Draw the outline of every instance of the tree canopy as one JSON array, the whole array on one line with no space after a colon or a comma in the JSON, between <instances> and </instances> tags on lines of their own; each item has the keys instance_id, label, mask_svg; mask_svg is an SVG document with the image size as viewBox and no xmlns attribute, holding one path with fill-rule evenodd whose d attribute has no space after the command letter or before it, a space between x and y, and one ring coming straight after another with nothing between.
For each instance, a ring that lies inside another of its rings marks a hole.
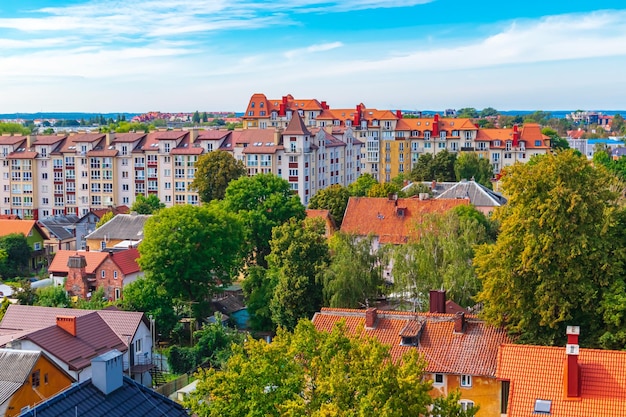
<instances>
[{"instance_id":1,"label":"tree canopy","mask_svg":"<svg viewBox=\"0 0 626 417\"><path fill-rule=\"evenodd\" d=\"M519 164L508 168L502 180L502 188L508 199L508 204L496 210L495 218L501 222L500 233L495 243L479 246L474 260L483 288L477 299L484 303L484 317L493 324L504 325L511 332L521 336L521 341L551 344L563 342L566 325L581 325L589 345L596 345L603 330L603 320L598 307L611 293L610 286L616 279L622 279L622 256L618 256L624 242L613 237L618 193L614 192L612 185L617 181L602 167L594 167L586 159L569 150L534 158L527 164Z\"/></svg>"},{"instance_id":2,"label":"tree canopy","mask_svg":"<svg viewBox=\"0 0 626 417\"><path fill-rule=\"evenodd\" d=\"M136 196L134 202L130 208L130 210L138 213L139 214L147 215L156 213L159 210L165 207L165 204L160 201L157 195L152 194L147 197L141 194Z\"/></svg>"},{"instance_id":3,"label":"tree canopy","mask_svg":"<svg viewBox=\"0 0 626 417\"><path fill-rule=\"evenodd\" d=\"M239 214L243 220L247 230L248 250L249 258L262 267L268 266L265 258L270 252L270 241L273 228L286 222L292 218L301 219L305 218L305 210L298 196L291 191L290 184L285 180L272 174L259 174L251 177L244 176L232 181L227 187L223 204L226 211Z\"/></svg>"},{"instance_id":4,"label":"tree canopy","mask_svg":"<svg viewBox=\"0 0 626 417\"><path fill-rule=\"evenodd\" d=\"M109 211L105 213L104 214L96 224L96 228L98 228L102 226L112 219L114 216L113 212L111 211Z\"/></svg>"},{"instance_id":5,"label":"tree canopy","mask_svg":"<svg viewBox=\"0 0 626 417\"><path fill-rule=\"evenodd\" d=\"M307 208L314 209L324 209L328 210L339 227L341 225L350 195L349 189L338 184L334 184L329 187L321 189L312 197Z\"/></svg>"},{"instance_id":6,"label":"tree canopy","mask_svg":"<svg viewBox=\"0 0 626 417\"><path fill-rule=\"evenodd\" d=\"M238 217L213 205L203 206L177 205L159 211L147 220L144 229L144 239L139 247L140 256L138 263L149 279L153 279L167 291L171 298L176 298L194 304L194 314L199 315L208 297L220 290L223 285L228 285L240 269L241 265L244 232L242 224Z\"/></svg>"},{"instance_id":7,"label":"tree canopy","mask_svg":"<svg viewBox=\"0 0 626 417\"><path fill-rule=\"evenodd\" d=\"M231 181L246 175L246 169L242 162L237 160L228 152L219 150L215 150L199 157L195 165L196 169L195 176L190 188L198 193L199 197L202 202L209 202L215 199L224 199L226 189Z\"/></svg>"},{"instance_id":8,"label":"tree canopy","mask_svg":"<svg viewBox=\"0 0 626 417\"><path fill-rule=\"evenodd\" d=\"M443 181L455 181L456 176L455 171L455 163L457 158L456 154L443 150L434 156L429 153L424 153L419 156L417 161L410 174L410 179L414 181L428 181L432 180Z\"/></svg>"},{"instance_id":9,"label":"tree canopy","mask_svg":"<svg viewBox=\"0 0 626 417\"><path fill-rule=\"evenodd\" d=\"M31 255L31 248L28 243L26 238L23 234L15 233L0 237L0 250L7 256L0 260L0 276L6 280L21 276L27 272Z\"/></svg>"},{"instance_id":10,"label":"tree canopy","mask_svg":"<svg viewBox=\"0 0 626 417\"><path fill-rule=\"evenodd\" d=\"M379 182L370 174L366 173L358 177L356 181L348 185L348 189L351 196L360 197L366 196L370 188Z\"/></svg>"},{"instance_id":11,"label":"tree canopy","mask_svg":"<svg viewBox=\"0 0 626 417\"><path fill-rule=\"evenodd\" d=\"M480 158L475 152L463 152L456 159L454 166L457 181L474 179L478 183L483 185L491 189L492 187L491 180L493 176L493 168L488 158Z\"/></svg>"},{"instance_id":12,"label":"tree canopy","mask_svg":"<svg viewBox=\"0 0 626 417\"><path fill-rule=\"evenodd\" d=\"M199 370L197 390L190 395L185 405L200 417L232 417L247 416L252 417L283 416L333 416L394 417L427 415L432 400L428 393L433 384L423 378L425 363L416 350L409 350L398 363L389 360L389 347L372 338L347 335L345 325L338 324L331 333L316 331L311 322L303 320L296 327L293 334L281 329L271 343L249 338L243 346L234 345L234 351L222 369Z\"/></svg>"}]
</instances>

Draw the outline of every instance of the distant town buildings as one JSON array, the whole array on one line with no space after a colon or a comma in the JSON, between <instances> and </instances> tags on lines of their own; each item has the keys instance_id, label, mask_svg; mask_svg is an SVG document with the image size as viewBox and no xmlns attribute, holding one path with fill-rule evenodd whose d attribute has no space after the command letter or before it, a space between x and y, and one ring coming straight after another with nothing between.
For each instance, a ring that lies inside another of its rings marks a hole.
<instances>
[{"instance_id":1,"label":"distant town buildings","mask_svg":"<svg viewBox=\"0 0 626 417\"><path fill-rule=\"evenodd\" d=\"M21 218L38 220L49 216L72 215L83 217L91 211L132 205L137 195L156 195L167 206L179 204L199 204L199 196L189 188L196 172L195 163L201 155L217 150L227 151L243 162L249 175L271 173L284 178L306 206L316 191L334 184L347 186L365 172L384 183L399 175L409 173L421 154L443 152L474 152L490 161L496 174L503 168L516 162L526 162L534 155L547 153L550 149L549 138L541 133L539 124L529 124L503 129L480 129L468 119L417 115L406 117L399 111L371 109L361 103L350 109L335 109L316 99L297 99L290 95L270 100L264 94L253 94L242 119L243 129L228 130L178 129L163 129L147 133L98 133L76 132L52 135L0 136L0 214L17 215Z\"/></svg>"}]
</instances>

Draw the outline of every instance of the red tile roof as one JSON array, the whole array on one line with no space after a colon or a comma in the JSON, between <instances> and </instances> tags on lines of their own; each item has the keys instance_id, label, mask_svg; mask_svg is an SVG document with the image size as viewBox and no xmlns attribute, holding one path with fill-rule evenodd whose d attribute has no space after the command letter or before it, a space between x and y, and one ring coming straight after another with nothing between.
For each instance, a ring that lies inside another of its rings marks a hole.
<instances>
[{"instance_id":1,"label":"red tile roof","mask_svg":"<svg viewBox=\"0 0 626 417\"><path fill-rule=\"evenodd\" d=\"M292 118L283 133L285 135L311 135L304 123L302 118L298 112L294 112Z\"/></svg>"},{"instance_id":2,"label":"red tile roof","mask_svg":"<svg viewBox=\"0 0 626 417\"><path fill-rule=\"evenodd\" d=\"M132 143L137 141L141 139L147 135L147 133L137 133L130 132L128 133L116 133L114 138L111 143Z\"/></svg>"},{"instance_id":3,"label":"red tile roof","mask_svg":"<svg viewBox=\"0 0 626 417\"><path fill-rule=\"evenodd\" d=\"M101 220L102 216L108 212L112 211L114 215L121 214L127 214L130 212L130 208L128 206L124 205L119 205L121 206L116 206L112 208L102 209L93 209L92 212L93 213Z\"/></svg>"},{"instance_id":4,"label":"red tile roof","mask_svg":"<svg viewBox=\"0 0 626 417\"><path fill-rule=\"evenodd\" d=\"M112 149L95 149L87 152L87 156L94 157L114 157L118 154L118 150Z\"/></svg>"},{"instance_id":5,"label":"red tile roof","mask_svg":"<svg viewBox=\"0 0 626 417\"><path fill-rule=\"evenodd\" d=\"M68 136L66 135L39 135L33 137L33 145L53 145L63 140Z\"/></svg>"},{"instance_id":6,"label":"red tile roof","mask_svg":"<svg viewBox=\"0 0 626 417\"><path fill-rule=\"evenodd\" d=\"M33 151L20 151L18 152L14 152L10 153L7 157L7 159L33 159L37 157L37 152Z\"/></svg>"},{"instance_id":7,"label":"red tile roof","mask_svg":"<svg viewBox=\"0 0 626 417\"><path fill-rule=\"evenodd\" d=\"M387 198L350 197L345 213L341 227L342 232L365 236L371 234L378 236L380 243L402 244L407 242L410 236L414 234L415 225L422 220L424 215L434 213L442 213L460 205L469 205L469 199L436 199L422 200L415 198L399 198L395 200Z\"/></svg>"},{"instance_id":8,"label":"red tile roof","mask_svg":"<svg viewBox=\"0 0 626 417\"><path fill-rule=\"evenodd\" d=\"M24 136L15 136L3 135L1 136L0 137L0 145L15 145L20 143L28 139Z\"/></svg>"},{"instance_id":9,"label":"red tile roof","mask_svg":"<svg viewBox=\"0 0 626 417\"><path fill-rule=\"evenodd\" d=\"M0 236L4 236L15 233L22 234L27 237L33 228L39 232L43 239L48 239L47 235L35 220L27 220L5 219L0 219Z\"/></svg>"},{"instance_id":10,"label":"red tile roof","mask_svg":"<svg viewBox=\"0 0 626 417\"><path fill-rule=\"evenodd\" d=\"M116 252L113 253L112 258L115 263L120 269L123 275L128 275L134 273L141 271L140 270L137 260L140 256L139 252L137 248L130 248L125 250Z\"/></svg>"},{"instance_id":11,"label":"red tile roof","mask_svg":"<svg viewBox=\"0 0 626 417\"><path fill-rule=\"evenodd\" d=\"M375 337L381 342L391 347L390 355L397 361L406 351L417 348L425 357L427 363L426 372L434 373L465 374L495 377L498 349L502 343L510 343L510 339L504 330L490 326L470 315L465 315L464 333L454 333L454 321L456 316L452 314L420 313L393 311L377 311L377 320L373 329L365 328L365 310L337 309L324 308L312 318L317 330L330 331L335 324L344 320L348 330L353 334L358 334L361 330L365 336ZM402 338L401 333L407 336L419 335L418 346L401 345Z\"/></svg>"},{"instance_id":12,"label":"red tile roof","mask_svg":"<svg viewBox=\"0 0 626 417\"><path fill-rule=\"evenodd\" d=\"M201 140L219 140L224 138L229 135L232 131L222 130L201 130L198 134L196 141Z\"/></svg>"},{"instance_id":13,"label":"red tile roof","mask_svg":"<svg viewBox=\"0 0 626 417\"><path fill-rule=\"evenodd\" d=\"M69 267L67 266L69 257L76 255L81 255L85 257L87 264L85 271L88 274L94 274L96 270L109 255L109 252L84 251L67 250L58 250L55 255L48 269L49 273L64 274L69 273Z\"/></svg>"},{"instance_id":14,"label":"red tile roof","mask_svg":"<svg viewBox=\"0 0 626 417\"><path fill-rule=\"evenodd\" d=\"M580 349L578 359L581 375L581 399L565 399L564 394L564 366L566 359L565 347L552 347L504 344L500 349L498 357L497 378L510 381L510 387L508 413L509 417L532 416L536 399L551 400L551 417L572 417L585 416L606 417L623 416L626 412L626 352L590 349Z\"/></svg>"}]
</instances>

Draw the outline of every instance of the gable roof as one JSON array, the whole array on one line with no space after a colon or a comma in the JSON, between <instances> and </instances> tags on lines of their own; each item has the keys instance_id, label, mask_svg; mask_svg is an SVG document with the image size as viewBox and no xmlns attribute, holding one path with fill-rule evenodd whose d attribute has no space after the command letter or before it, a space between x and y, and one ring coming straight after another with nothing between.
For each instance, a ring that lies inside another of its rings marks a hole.
<instances>
[{"instance_id":1,"label":"gable roof","mask_svg":"<svg viewBox=\"0 0 626 417\"><path fill-rule=\"evenodd\" d=\"M189 415L181 405L149 388L142 385L123 375L123 386L105 396L93 383L91 379L72 386L21 415L25 417L62 417L78 415L82 417L146 417L157 416L180 417Z\"/></svg>"},{"instance_id":2,"label":"gable roof","mask_svg":"<svg viewBox=\"0 0 626 417\"><path fill-rule=\"evenodd\" d=\"M53 237L59 240L73 239L75 237L72 231L75 229L75 225L79 220L78 216L74 215L68 215L64 216L47 217L38 221L38 223L44 227Z\"/></svg>"},{"instance_id":3,"label":"gable roof","mask_svg":"<svg viewBox=\"0 0 626 417\"><path fill-rule=\"evenodd\" d=\"M47 270L51 273L69 273L68 260L70 256L79 255L84 256L87 263L85 270L86 274L94 274L96 270L104 261L109 256L108 252L85 251L65 250L58 250Z\"/></svg>"},{"instance_id":4,"label":"gable roof","mask_svg":"<svg viewBox=\"0 0 626 417\"><path fill-rule=\"evenodd\" d=\"M469 198L470 203L479 207L498 207L506 204L507 200L500 194L472 180L463 180L459 182L448 182L424 181L422 184L429 186L435 198L450 199L454 199ZM409 190L414 183L410 183L401 190L405 191Z\"/></svg>"},{"instance_id":5,"label":"gable roof","mask_svg":"<svg viewBox=\"0 0 626 417\"><path fill-rule=\"evenodd\" d=\"M409 237L413 234L416 223L422 221L424 215L434 213L443 213L457 206L470 204L468 199L436 199L422 200L415 198L383 198L361 197L350 197L340 230L345 233L350 233L362 236L373 235L378 236L380 243L402 244L407 242Z\"/></svg>"},{"instance_id":6,"label":"gable roof","mask_svg":"<svg viewBox=\"0 0 626 417\"><path fill-rule=\"evenodd\" d=\"M48 239L48 235L43 230L37 223L35 220L20 220L0 219L0 236L4 236L15 233L22 234L27 237L33 228L41 235L44 240Z\"/></svg>"},{"instance_id":7,"label":"gable roof","mask_svg":"<svg viewBox=\"0 0 626 417\"><path fill-rule=\"evenodd\" d=\"M590 416L605 417L623 415L626 408L626 352L591 349L580 349L578 359L579 368L581 373L581 399L566 399L564 391L564 364L566 360L566 347L554 347L505 344L499 349L497 375L499 379L510 380L510 389L508 411L508 417L532 416L536 399L550 400L551 404L550 415L555 417L566 416Z\"/></svg>"},{"instance_id":8,"label":"gable roof","mask_svg":"<svg viewBox=\"0 0 626 417\"><path fill-rule=\"evenodd\" d=\"M13 396L14 393L21 388L28 379L33 368L41 355L41 352L35 351L16 350L10 349L0 349L0 406Z\"/></svg>"},{"instance_id":9,"label":"gable roof","mask_svg":"<svg viewBox=\"0 0 626 417\"><path fill-rule=\"evenodd\" d=\"M129 248L121 251L114 252L111 256L113 261L121 270L122 274L127 275L141 271L137 261L140 256L139 252L137 248Z\"/></svg>"},{"instance_id":10,"label":"gable roof","mask_svg":"<svg viewBox=\"0 0 626 417\"><path fill-rule=\"evenodd\" d=\"M464 374L493 377L496 373L498 346L511 341L503 329L490 326L473 316L466 314L464 332L455 334L454 325L456 314L420 313L393 311L377 311L374 328L365 328L366 310L322 308L322 310L314 315L313 322L317 330L330 331L337 322L344 321L349 332L357 335L361 330L365 336L376 337L381 343L391 346L390 355L395 360L399 360L405 352L411 349L417 349L424 355L427 362L426 372L456 374ZM402 336L418 337L417 346L401 345Z\"/></svg>"},{"instance_id":11,"label":"gable roof","mask_svg":"<svg viewBox=\"0 0 626 417\"><path fill-rule=\"evenodd\" d=\"M286 134L293 135L310 135L310 133L305 125L303 120L297 111L293 113L292 118L282 134L288 135Z\"/></svg>"},{"instance_id":12,"label":"gable roof","mask_svg":"<svg viewBox=\"0 0 626 417\"><path fill-rule=\"evenodd\" d=\"M117 214L116 216L90 234L84 237L87 239L103 240L105 238L113 240L133 240L137 241L143 239L143 230L145 223L152 215L128 214Z\"/></svg>"},{"instance_id":13,"label":"gable roof","mask_svg":"<svg viewBox=\"0 0 626 417\"><path fill-rule=\"evenodd\" d=\"M91 213L95 214L99 219L101 219L103 215L109 212L112 212L114 216L118 215L119 214L127 214L130 212L130 208L128 206L124 205L119 205L121 206L112 206L108 208L104 209L93 209L83 217L87 216Z\"/></svg>"}]
</instances>

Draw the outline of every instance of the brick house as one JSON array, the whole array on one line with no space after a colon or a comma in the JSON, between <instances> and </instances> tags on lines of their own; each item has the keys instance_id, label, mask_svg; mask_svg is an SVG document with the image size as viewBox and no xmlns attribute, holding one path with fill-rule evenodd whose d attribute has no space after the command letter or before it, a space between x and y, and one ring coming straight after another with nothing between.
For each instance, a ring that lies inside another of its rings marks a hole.
<instances>
[{"instance_id":1,"label":"brick house","mask_svg":"<svg viewBox=\"0 0 626 417\"><path fill-rule=\"evenodd\" d=\"M140 257L137 248L130 248L119 251L94 252L88 251L58 251L48 270L55 285L63 285L70 296L76 296L83 299L89 298L91 292L100 287L104 288L106 297L110 300L116 300L122 297L123 287L143 275L136 260Z\"/></svg>"}]
</instances>

